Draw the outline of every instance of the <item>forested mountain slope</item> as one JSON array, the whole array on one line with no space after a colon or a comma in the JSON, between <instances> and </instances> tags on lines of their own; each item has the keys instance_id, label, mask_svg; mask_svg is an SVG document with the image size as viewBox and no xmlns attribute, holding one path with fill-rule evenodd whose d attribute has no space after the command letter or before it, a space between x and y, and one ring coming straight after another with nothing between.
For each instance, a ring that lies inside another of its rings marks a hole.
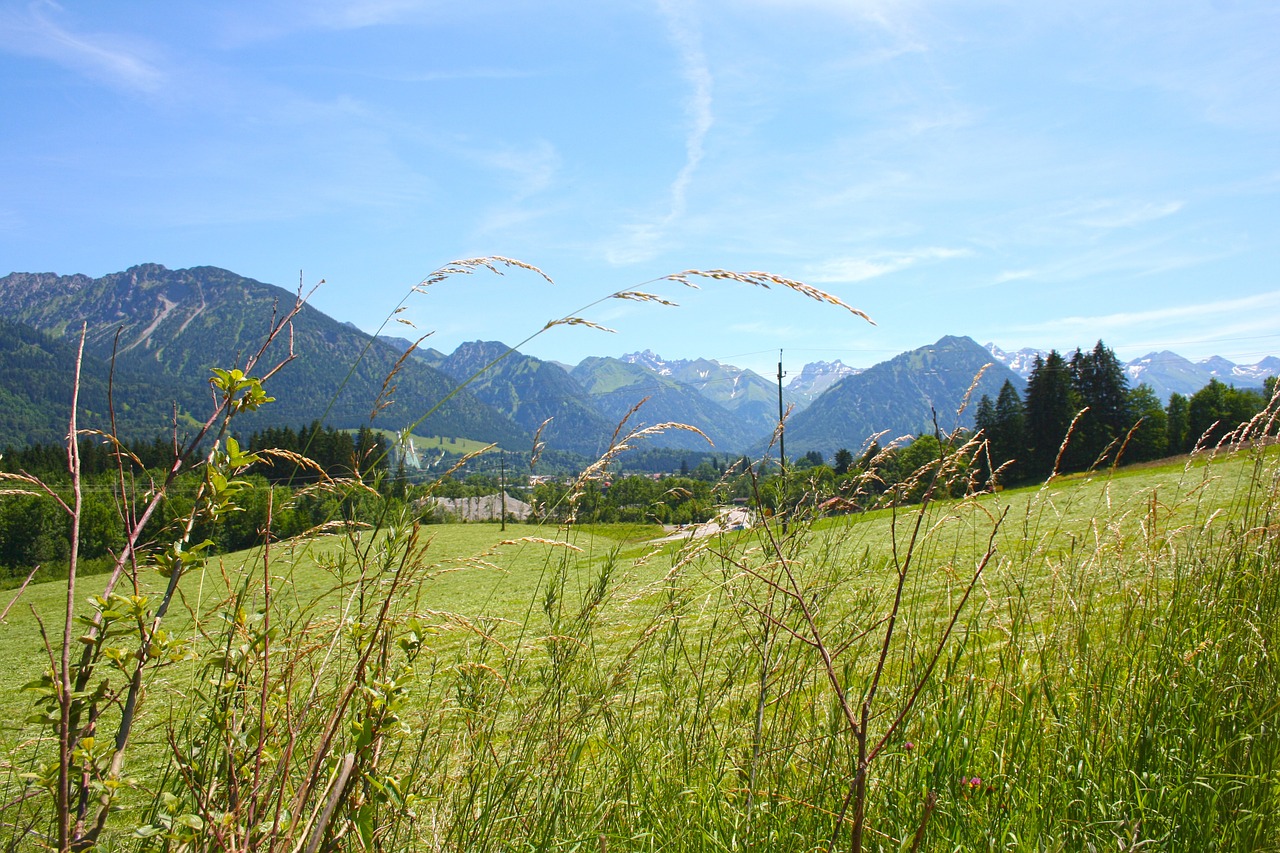
<instances>
[{"instance_id":1,"label":"forested mountain slope","mask_svg":"<svg viewBox=\"0 0 1280 853\"><path fill-rule=\"evenodd\" d=\"M439 368L456 382L463 382L483 371L468 387L479 399L516 422L520 427L532 433L550 419L539 439L549 448L576 452L594 458L606 450L616 424L605 419L595 407L591 398L578 382L558 365L516 352L500 342L473 341L464 343L440 363Z\"/></svg>"},{"instance_id":2,"label":"forested mountain slope","mask_svg":"<svg viewBox=\"0 0 1280 853\"><path fill-rule=\"evenodd\" d=\"M0 448L25 446L35 443L59 444L65 441L68 430L78 343L68 340L57 340L33 327L0 319ZM183 429L192 424L186 413L202 396L154 374L121 364L115 372L113 392L117 403L117 425L122 436L149 439L173 430L176 404L178 423ZM78 411L83 426L105 429L109 425L108 406L109 364L89 353L82 363Z\"/></svg>"},{"instance_id":3,"label":"forested mountain slope","mask_svg":"<svg viewBox=\"0 0 1280 853\"><path fill-rule=\"evenodd\" d=\"M154 263L95 279L78 275L15 273L0 279L0 317L29 324L56 337L76 334L83 323L88 325L88 350L99 359L110 359L118 337L117 361L122 367L154 377L156 395L174 394L186 405L188 389L205 401L211 367L233 367L258 349L274 318L294 305L295 294L212 266L173 271ZM296 357L268 389L278 401L244 422L246 427L306 423L318 417L338 428L366 425L400 356L394 349L305 305L294 322L293 346ZM530 441L527 433L464 390L451 398L417 428L418 433L463 436L523 449ZM454 390L455 382L427 365L408 359L391 382L390 404L380 410L374 425L397 430L417 420ZM288 350L288 338L281 338L266 356L266 364L284 357Z\"/></svg>"}]
</instances>

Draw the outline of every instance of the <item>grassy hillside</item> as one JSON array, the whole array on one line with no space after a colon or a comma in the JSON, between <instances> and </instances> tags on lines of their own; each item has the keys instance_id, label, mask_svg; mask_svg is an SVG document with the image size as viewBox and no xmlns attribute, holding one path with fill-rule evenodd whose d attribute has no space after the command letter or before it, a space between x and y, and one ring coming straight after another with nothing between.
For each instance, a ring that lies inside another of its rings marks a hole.
<instances>
[{"instance_id":1,"label":"grassy hillside","mask_svg":"<svg viewBox=\"0 0 1280 853\"><path fill-rule=\"evenodd\" d=\"M610 850L825 849L832 836L847 849L859 802L865 807L864 848L950 850L994 847L1206 849L1277 849L1280 747L1273 733L1280 702L1277 453L1254 450L943 503L763 528L689 544L643 545L647 531L496 529L495 525L404 527L290 543L218 561L188 576L170 630L190 643L150 681L130 786L111 826L121 846L138 824L175 839L204 837L211 814L248 838L266 838L208 777L247 783L261 756L292 754L290 791L316 787L290 837L312 831L344 766L354 768L324 826L366 836L381 849L496 850L569 846ZM45 659L33 613L54 626L66 589L52 584L28 589L0 629L0 650L14 683L37 676ZM156 776L166 757L195 743L224 744L196 761L202 777ZM13 771L40 766L33 728L6 731ZM10 690L3 699L9 720L23 719L32 699ZM153 597L164 580L148 571L143 593ZM859 755L866 761L866 787L857 786Z\"/></svg>"}]
</instances>

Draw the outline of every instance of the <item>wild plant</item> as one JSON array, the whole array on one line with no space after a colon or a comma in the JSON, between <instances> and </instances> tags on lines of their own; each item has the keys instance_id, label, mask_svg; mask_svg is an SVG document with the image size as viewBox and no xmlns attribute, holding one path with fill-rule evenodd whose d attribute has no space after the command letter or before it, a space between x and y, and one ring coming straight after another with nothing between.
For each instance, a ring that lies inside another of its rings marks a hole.
<instances>
[{"instance_id":1,"label":"wild plant","mask_svg":"<svg viewBox=\"0 0 1280 853\"><path fill-rule=\"evenodd\" d=\"M244 484L235 476L255 460L225 433L234 416L272 402L262 384L292 359L291 323L302 304L301 291L294 306L272 320L261 347L247 359L243 369L215 370L211 383L215 409L187 442L175 441L174 459L161 480L151 482L140 512L125 518L126 536L103 592L91 599L91 615L77 615L77 569L82 496L77 398L85 332L81 332L67 442L67 458L71 481L70 501L36 478L26 474L2 475L26 490L48 494L66 513L70 523L70 556L62 625L55 633L39 623L50 666L43 677L26 687L38 695L36 718L54 744L57 757L40 760L26 776L29 786L10 806L14 845L28 834L60 850L83 850L98 843L116 803L145 685L155 671L186 658L187 644L168 630L165 619L185 573L199 567L210 542L191 542L194 526L234 510L235 497ZM199 463L199 450L211 439L215 446L202 465L204 472L191 513L170 531L162 546L142 542L143 532L180 474ZM118 480L123 494L131 455L111 432L106 435L116 456ZM143 568L157 571L167 582L158 598L143 594ZM273 364L261 364L276 339L289 339L289 351ZM52 808L39 801L44 795L53 798ZM123 580L126 592L116 592Z\"/></svg>"}]
</instances>

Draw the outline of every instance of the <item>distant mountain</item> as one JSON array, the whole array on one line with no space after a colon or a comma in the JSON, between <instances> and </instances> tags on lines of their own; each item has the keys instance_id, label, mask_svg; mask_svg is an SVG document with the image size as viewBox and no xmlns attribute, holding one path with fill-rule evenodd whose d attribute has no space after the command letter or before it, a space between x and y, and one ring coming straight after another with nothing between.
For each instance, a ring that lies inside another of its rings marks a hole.
<instances>
[{"instance_id":1,"label":"distant mountain","mask_svg":"<svg viewBox=\"0 0 1280 853\"><path fill-rule=\"evenodd\" d=\"M445 353L430 347L420 345L413 351L413 357L433 368L438 369L447 357ZM413 346L414 341L403 337L380 335L376 339L392 348L398 353L402 354Z\"/></svg>"},{"instance_id":2,"label":"distant mountain","mask_svg":"<svg viewBox=\"0 0 1280 853\"><path fill-rule=\"evenodd\" d=\"M494 441L512 449L529 448L533 431L548 417L547 447L593 456L605 447L619 420L643 397L651 397L631 426L670 421L694 425L710 435L721 453L763 447L777 420L777 386L773 378L710 359L665 360L648 349L618 358L590 358L573 368L514 352L461 391L455 388L508 349L498 342L467 342L448 355L426 346L401 360L412 341L393 336L374 338L307 305L294 321L294 359L268 387L278 402L242 421L245 429L323 420L332 426L349 428L369 423L371 410L380 408L373 425L397 430L439 405L416 432ZM174 421L189 426L208 409L210 367L237 366L259 343L276 313L293 304L294 293L213 267L176 270L150 263L99 278L13 272L0 281L0 444L60 440L64 434L73 338L83 322L88 328L81 412L104 427L106 370L116 350L116 407L122 431L155 435ZM953 412L979 367L993 361L960 425L969 426L980 394L996 395L1005 378L1022 388L1039 350L1025 348L1012 353L962 337L945 337L934 345L909 352L862 372L839 361L808 363L784 388L785 402L796 406L787 431L787 451L854 449L873 433L912 434L932 428L931 406L946 430L958 425ZM1268 357L1253 365L1237 365L1219 356L1196 363L1168 351L1149 354L1125 366L1131 384L1148 383L1163 400L1172 392L1190 395L1214 379L1253 388L1280 371L1280 358ZM703 441L687 432L670 432L650 443L656 448L703 449ZM284 356L288 343L279 340L265 360L269 364Z\"/></svg>"},{"instance_id":3,"label":"distant mountain","mask_svg":"<svg viewBox=\"0 0 1280 853\"><path fill-rule=\"evenodd\" d=\"M596 407L606 419L615 424L636 404L648 396L648 402L630 419L629 426L650 425L662 422L679 422L700 428L714 441L716 450L738 452L751 445L759 435L744 426L743 418L705 396L695 388L641 366L614 358L591 357L582 361L571 374L592 398ZM705 441L688 431L672 430L646 443L656 447L678 447L694 449L709 449Z\"/></svg>"},{"instance_id":4,"label":"distant mountain","mask_svg":"<svg viewBox=\"0 0 1280 853\"><path fill-rule=\"evenodd\" d=\"M672 365L650 350L646 350L622 355L619 360L631 364L637 364L663 376L672 376ZM675 365L682 365L688 362L677 360Z\"/></svg>"},{"instance_id":5,"label":"distant mountain","mask_svg":"<svg viewBox=\"0 0 1280 853\"><path fill-rule=\"evenodd\" d=\"M837 359L833 361L821 361L805 364L801 371L786 384L784 391L791 396L789 402L793 402L797 410L803 410L832 386L847 376L860 374L863 369L850 367Z\"/></svg>"},{"instance_id":6,"label":"distant mountain","mask_svg":"<svg viewBox=\"0 0 1280 853\"><path fill-rule=\"evenodd\" d=\"M1221 381L1227 381L1228 376L1232 378L1237 365L1227 359L1216 355L1201 360L1197 365L1202 371Z\"/></svg>"},{"instance_id":7,"label":"distant mountain","mask_svg":"<svg viewBox=\"0 0 1280 853\"><path fill-rule=\"evenodd\" d=\"M548 418L552 419L540 437L548 448L577 452L593 458L606 450L616 424L605 419L596 409L584 388L561 367L517 352L508 353L510 348L503 343L475 341L462 344L440 363L440 369L457 382L463 382L493 364L467 387L482 401L510 418L532 435Z\"/></svg>"},{"instance_id":8,"label":"distant mountain","mask_svg":"<svg viewBox=\"0 0 1280 853\"><path fill-rule=\"evenodd\" d=\"M1023 348L1013 352L1006 352L993 343L988 343L984 347L996 362L1004 365L1025 379L1029 377L1037 357L1043 357L1047 355L1047 351L1030 348Z\"/></svg>"},{"instance_id":9,"label":"distant mountain","mask_svg":"<svg viewBox=\"0 0 1280 853\"><path fill-rule=\"evenodd\" d=\"M1267 356L1251 367L1255 371L1259 374L1259 378L1263 380L1268 377L1273 376L1280 376L1280 358L1273 356Z\"/></svg>"},{"instance_id":10,"label":"distant mountain","mask_svg":"<svg viewBox=\"0 0 1280 853\"><path fill-rule=\"evenodd\" d=\"M1213 376L1207 369L1173 352L1167 350L1159 352L1153 352L1125 364L1125 371L1131 388L1143 383L1151 387L1160 400L1167 401L1172 393L1191 395L1209 383Z\"/></svg>"},{"instance_id":11,"label":"distant mountain","mask_svg":"<svg viewBox=\"0 0 1280 853\"><path fill-rule=\"evenodd\" d=\"M1270 356L1253 365L1238 365L1220 356L1213 356L1195 363L1171 351L1148 354L1127 364L1125 368L1131 387L1143 382L1151 386L1159 398L1166 401L1173 392L1189 397L1214 379L1239 387L1261 387L1266 377L1280 375L1280 359Z\"/></svg>"},{"instance_id":12,"label":"distant mountain","mask_svg":"<svg viewBox=\"0 0 1280 853\"><path fill-rule=\"evenodd\" d=\"M1212 377L1222 382L1242 387L1262 386L1265 379L1271 376L1280 375L1280 359L1270 355L1253 365L1239 365L1219 356L1214 356L1199 363Z\"/></svg>"},{"instance_id":13,"label":"distant mountain","mask_svg":"<svg viewBox=\"0 0 1280 853\"><path fill-rule=\"evenodd\" d=\"M857 451L872 435L888 430L885 440L933 431L933 410L943 431L972 426L978 401L984 393L995 399L1006 379L1022 390L1025 386L1023 379L1007 367L992 361L991 353L968 337L946 336L933 345L906 352L855 375L845 377L814 402L809 408L794 415L787 423L785 437L787 454L793 456L815 449L829 459L839 447ZM968 407L958 419L956 413L980 369L991 363L972 392Z\"/></svg>"},{"instance_id":14,"label":"distant mountain","mask_svg":"<svg viewBox=\"0 0 1280 853\"><path fill-rule=\"evenodd\" d=\"M258 347L275 313L293 305L295 294L212 266L173 271L153 263L95 279L80 275L14 273L0 279L0 318L23 322L57 337L71 337L83 322L88 324L87 351L102 361L110 358L119 331L118 365L154 377L154 395L174 393L198 415L207 409L209 368L235 366ZM267 388L278 401L242 421L249 429L276 423L296 425L320 418L333 426L344 428L366 424L399 355L395 350L307 305L294 321L294 359ZM529 446L527 433L463 389L446 402L418 428L418 432L496 441L514 449ZM452 379L412 359L404 364L390 384L392 403L380 412L374 425L396 430L418 419L455 389ZM278 340L265 359L268 364L287 354L288 340Z\"/></svg>"},{"instance_id":15,"label":"distant mountain","mask_svg":"<svg viewBox=\"0 0 1280 853\"><path fill-rule=\"evenodd\" d=\"M746 432L763 433L773 430L778 418L777 386L753 371L705 358L666 361L649 350L620 356L620 361L642 366L658 375L695 389L705 397L735 414ZM784 403L789 401L784 394Z\"/></svg>"}]
</instances>

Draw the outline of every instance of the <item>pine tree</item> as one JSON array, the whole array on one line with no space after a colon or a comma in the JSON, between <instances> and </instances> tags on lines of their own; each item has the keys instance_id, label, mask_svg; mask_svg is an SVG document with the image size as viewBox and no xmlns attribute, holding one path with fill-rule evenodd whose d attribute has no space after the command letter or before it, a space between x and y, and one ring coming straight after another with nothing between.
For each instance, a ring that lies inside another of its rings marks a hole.
<instances>
[{"instance_id":1,"label":"pine tree","mask_svg":"<svg viewBox=\"0 0 1280 853\"><path fill-rule=\"evenodd\" d=\"M1131 424L1128 400L1128 383L1122 367L1114 353L1099 340L1091 352L1083 353L1078 349L1070 362L1073 388L1080 408L1088 407L1077 424L1077 434L1072 437L1069 454L1070 468L1086 468L1114 458Z\"/></svg>"},{"instance_id":2,"label":"pine tree","mask_svg":"<svg viewBox=\"0 0 1280 853\"><path fill-rule=\"evenodd\" d=\"M1027 448L1026 410L1021 396L1010 380L1006 380L1002 386L995 407L995 426L992 434L993 462L997 467L1004 466L1003 480L1010 481L1018 479L1024 474Z\"/></svg>"},{"instance_id":3,"label":"pine tree","mask_svg":"<svg viewBox=\"0 0 1280 853\"><path fill-rule=\"evenodd\" d=\"M996 430L996 416L995 407L988 395L983 394L979 402L975 415L975 428L987 443L985 452L980 453L974 463L977 468L977 472L980 482L989 480L992 472L988 460L995 464L996 455L994 451L994 442L993 437Z\"/></svg>"},{"instance_id":4,"label":"pine tree","mask_svg":"<svg viewBox=\"0 0 1280 853\"><path fill-rule=\"evenodd\" d=\"M1051 350L1046 358L1037 357L1028 380L1025 407L1025 417L1028 452L1026 472L1031 477L1043 477L1053 473L1058 453L1077 409L1070 373L1066 360L1055 350Z\"/></svg>"}]
</instances>

